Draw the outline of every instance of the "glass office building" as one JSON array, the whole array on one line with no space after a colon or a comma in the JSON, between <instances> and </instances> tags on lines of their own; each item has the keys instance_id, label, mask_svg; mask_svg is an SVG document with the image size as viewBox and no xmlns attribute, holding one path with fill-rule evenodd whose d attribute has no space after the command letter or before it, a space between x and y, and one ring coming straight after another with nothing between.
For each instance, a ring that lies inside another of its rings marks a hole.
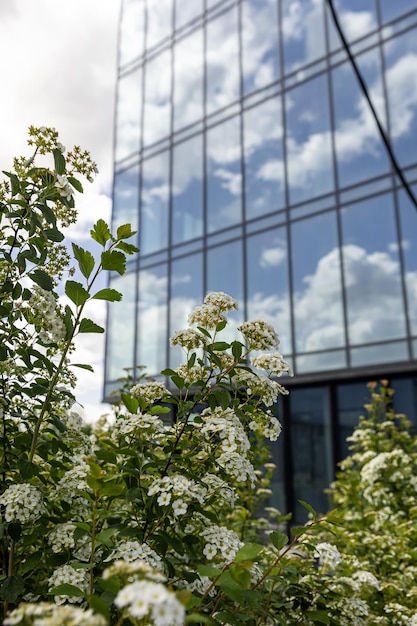
<instances>
[{"instance_id":1,"label":"glass office building","mask_svg":"<svg viewBox=\"0 0 417 626\"><path fill-rule=\"evenodd\" d=\"M169 347L168 336L186 324L187 316L208 291L223 290L240 301L234 320L262 318L272 322L280 335L282 352L292 364L296 376L288 381L291 392L277 409L285 430L275 449L279 469L273 497L280 508L297 511L299 497L322 509L327 505L321 491L332 479L336 463L346 452L345 438L351 431L367 397L366 381L387 377L397 390L396 408L414 417L416 402L417 314L417 209L410 201L392 167L373 118L336 31L325 0L124 0L120 24L119 71L116 114L113 225L129 222L137 229L140 253L123 276L112 276L110 285L123 293L123 304L109 308L106 360L105 398L116 385L125 368L145 364L150 375L179 364L181 354ZM365 81L370 96L410 186L417 182L417 0L338 0L336 6L342 26Z\"/></svg>"}]
</instances>

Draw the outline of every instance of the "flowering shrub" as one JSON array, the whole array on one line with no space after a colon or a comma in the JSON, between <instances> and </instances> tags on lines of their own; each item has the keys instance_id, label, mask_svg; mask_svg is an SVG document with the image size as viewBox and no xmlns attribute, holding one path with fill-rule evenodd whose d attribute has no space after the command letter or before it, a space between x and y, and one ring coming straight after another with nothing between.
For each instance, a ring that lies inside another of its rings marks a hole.
<instances>
[{"instance_id":1,"label":"flowering shrub","mask_svg":"<svg viewBox=\"0 0 417 626\"><path fill-rule=\"evenodd\" d=\"M288 393L278 380L292 371L278 351L279 340L273 327L261 319L240 324L240 340L224 341L222 333L237 302L225 293L210 293L189 316L189 327L173 334L171 344L184 350L184 362L178 368L163 370L168 385L142 377L121 389L113 423L101 419L90 433L73 408L74 365L70 361L74 337L79 333L103 331L83 313L90 299L121 300L120 294L112 289L93 290L100 271L125 272L126 256L138 250L125 241L133 234L129 225L120 226L115 234L99 219L90 234L99 247L99 259L73 243L72 249L83 283L69 278L64 285L68 304L63 304L55 289L71 265L60 228L75 220L74 191L83 191L77 175L92 177L96 168L88 154L75 147L67 156L53 128L29 129L34 155L17 160L0 188L0 296L1 476L0 593L4 625L159 626L244 624L252 626L332 624L338 626L389 623L374 621L384 583L370 565L367 553L344 552L331 537L323 536L321 529L332 525L332 514L320 519L308 504L312 519L304 527L292 528L290 537L281 530L282 515L267 506L259 519L272 470L264 440L276 441L282 427L273 411L279 394ZM368 467L367 484L379 486L369 490L366 502L386 496L380 479L381 463ZM53 167L38 167L37 156L53 156ZM401 457L383 457L399 472L404 465ZM397 619L398 612L393 603L384 607ZM414 619L406 603L403 614ZM407 492L411 502L413 486Z\"/></svg>"}]
</instances>

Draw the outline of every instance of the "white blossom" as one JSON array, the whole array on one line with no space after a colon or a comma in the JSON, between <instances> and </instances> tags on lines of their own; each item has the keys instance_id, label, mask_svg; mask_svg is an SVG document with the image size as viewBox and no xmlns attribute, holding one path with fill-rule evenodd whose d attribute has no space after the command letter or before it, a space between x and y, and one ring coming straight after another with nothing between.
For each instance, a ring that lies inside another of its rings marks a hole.
<instances>
[{"instance_id":1,"label":"white blossom","mask_svg":"<svg viewBox=\"0 0 417 626\"><path fill-rule=\"evenodd\" d=\"M15 521L19 521L23 523L33 522L39 518L45 510L42 493L33 485L26 483L18 483L9 486L0 497L0 504L5 505L5 518L7 522Z\"/></svg>"}]
</instances>

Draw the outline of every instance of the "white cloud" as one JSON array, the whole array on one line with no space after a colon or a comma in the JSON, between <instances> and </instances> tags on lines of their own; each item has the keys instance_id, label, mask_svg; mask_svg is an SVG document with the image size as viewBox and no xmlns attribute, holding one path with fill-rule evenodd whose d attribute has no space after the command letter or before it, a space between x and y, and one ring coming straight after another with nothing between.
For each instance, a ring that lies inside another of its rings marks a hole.
<instances>
[{"instance_id":1,"label":"white cloud","mask_svg":"<svg viewBox=\"0 0 417 626\"><path fill-rule=\"evenodd\" d=\"M264 249L262 252L260 262L261 267L275 267L280 265L286 258L287 253L285 247L280 247L278 243L277 245L271 248Z\"/></svg>"}]
</instances>

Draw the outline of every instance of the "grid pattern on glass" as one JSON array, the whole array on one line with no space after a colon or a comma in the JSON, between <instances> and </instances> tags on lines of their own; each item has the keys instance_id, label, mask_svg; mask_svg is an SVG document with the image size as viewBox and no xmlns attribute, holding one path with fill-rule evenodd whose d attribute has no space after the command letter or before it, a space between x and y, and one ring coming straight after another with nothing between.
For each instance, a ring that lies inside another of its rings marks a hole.
<instances>
[{"instance_id":1,"label":"grid pattern on glass","mask_svg":"<svg viewBox=\"0 0 417 626\"><path fill-rule=\"evenodd\" d=\"M117 303L108 303L106 343L106 355L105 380L114 381L126 375L126 368L130 368L134 367L134 349L136 298L136 285L137 277L136 273L132 272L111 279L109 286L122 294L123 302L123 315L120 315L120 308Z\"/></svg>"},{"instance_id":2,"label":"grid pattern on glass","mask_svg":"<svg viewBox=\"0 0 417 626\"><path fill-rule=\"evenodd\" d=\"M166 367L167 357L167 289L168 285L167 264L145 269L139 271L139 293L137 327L137 365L144 365L148 374L152 375L157 374Z\"/></svg>"}]
</instances>

